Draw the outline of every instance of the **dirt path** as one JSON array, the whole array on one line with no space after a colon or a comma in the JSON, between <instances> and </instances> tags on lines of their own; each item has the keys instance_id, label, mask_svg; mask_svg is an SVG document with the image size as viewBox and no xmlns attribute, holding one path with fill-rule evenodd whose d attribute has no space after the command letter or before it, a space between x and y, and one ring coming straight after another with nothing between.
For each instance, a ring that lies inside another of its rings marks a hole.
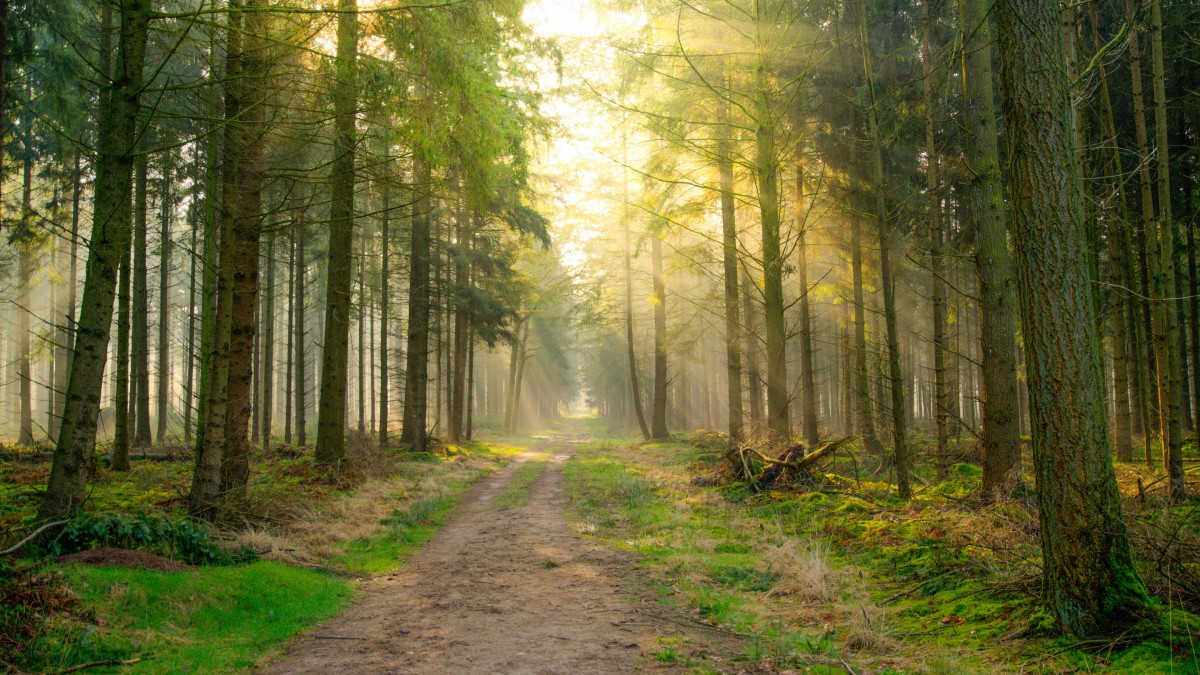
<instances>
[{"instance_id":1,"label":"dirt path","mask_svg":"<svg viewBox=\"0 0 1200 675\"><path fill-rule=\"evenodd\" d=\"M528 453L471 489L464 497L455 516L399 573L365 583L363 599L339 616L302 637L269 670L279 673L614 673L637 669L684 673L688 662L725 672L738 672L727 658L740 650L725 634L697 624L646 597L631 558L578 537L562 514L566 504L561 467L573 451L571 442L560 440ZM547 469L529 488L526 505L515 508L494 505L523 461L547 459Z\"/></svg>"}]
</instances>

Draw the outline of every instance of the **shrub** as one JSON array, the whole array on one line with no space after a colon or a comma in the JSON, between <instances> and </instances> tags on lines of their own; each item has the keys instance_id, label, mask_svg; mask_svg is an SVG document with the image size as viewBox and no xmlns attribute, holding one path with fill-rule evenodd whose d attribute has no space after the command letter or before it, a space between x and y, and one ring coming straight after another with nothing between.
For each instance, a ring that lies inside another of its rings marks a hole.
<instances>
[{"instance_id":1,"label":"shrub","mask_svg":"<svg viewBox=\"0 0 1200 675\"><path fill-rule=\"evenodd\" d=\"M196 565L224 565L247 561L255 556L247 548L231 553L212 541L209 529L204 525L188 519L170 520L141 514L134 516L111 514L80 514L67 523L60 536L47 546L46 554L57 556L105 546L117 548L145 550Z\"/></svg>"}]
</instances>

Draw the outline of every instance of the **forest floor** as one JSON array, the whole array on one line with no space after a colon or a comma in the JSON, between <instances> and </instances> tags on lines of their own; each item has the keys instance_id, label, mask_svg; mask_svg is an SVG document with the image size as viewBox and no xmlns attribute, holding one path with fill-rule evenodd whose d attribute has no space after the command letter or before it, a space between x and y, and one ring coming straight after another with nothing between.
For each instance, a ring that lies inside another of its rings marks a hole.
<instances>
[{"instance_id":1,"label":"forest floor","mask_svg":"<svg viewBox=\"0 0 1200 675\"><path fill-rule=\"evenodd\" d=\"M570 460L579 440L552 437L470 490L460 501L455 517L398 572L366 583L360 602L291 645L285 658L270 666L274 673L611 673L651 669L657 672L741 672L745 667L730 662L730 656L742 657L742 639L655 602L636 572L634 556L580 538L567 524L563 464Z\"/></svg>"},{"instance_id":2,"label":"forest floor","mask_svg":"<svg viewBox=\"0 0 1200 675\"><path fill-rule=\"evenodd\" d=\"M566 420L547 436L497 439L418 454L363 449L341 473L313 465L308 455L284 446L257 453L251 489L218 530L218 542L228 550L253 550L257 561L195 564L178 544L197 544L181 520L190 461L139 461L129 474L100 470L80 529L94 528L108 514L140 514L113 522L136 533L143 518L156 518L156 538L105 538L71 550L97 550L56 559L54 550L0 568L0 672L58 672L83 663L122 662L129 665L94 667L89 672L573 673L640 672L874 674L1094 673L1183 675L1200 673L1200 622L1194 613L1200 563L1200 500L1167 508L1154 470L1139 464L1117 464L1125 511L1140 568L1156 601L1156 616L1131 634L1086 643L1036 632L1039 558L1037 515L1029 496L990 505L978 499L979 468L965 449L944 481L925 463L917 463L914 499L896 498L884 465L840 451L807 481L765 489L720 479L724 443L719 435L700 433L668 443L634 443L614 437L596 420ZM48 466L0 458L0 525L12 527L0 545L14 542L33 515ZM142 548L137 555L102 547Z\"/></svg>"}]
</instances>

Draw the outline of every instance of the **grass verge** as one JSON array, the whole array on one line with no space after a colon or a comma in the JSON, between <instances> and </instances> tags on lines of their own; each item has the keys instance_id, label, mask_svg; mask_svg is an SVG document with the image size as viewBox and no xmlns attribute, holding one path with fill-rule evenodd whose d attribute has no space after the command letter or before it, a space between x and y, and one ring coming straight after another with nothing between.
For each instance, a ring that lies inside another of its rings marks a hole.
<instances>
[{"instance_id":1,"label":"grass verge","mask_svg":"<svg viewBox=\"0 0 1200 675\"><path fill-rule=\"evenodd\" d=\"M1192 615L1178 610L1164 614L1174 622L1173 630L1124 650L1117 643L1083 644L1060 638L1015 639L1036 607L1036 558L1016 562L996 546L1028 541L1037 517L1015 502L968 509L946 495L957 489L954 481L906 503L888 496L886 487L863 482L857 487L755 494L738 487L717 488L692 485L691 478L711 471L721 454L680 443L623 446L602 442L584 446L564 470L580 530L638 554L662 601L686 606L696 618L748 636L751 658L771 669L800 669L815 673L873 672L878 673L1200 673L1200 657L1192 646L1198 624ZM964 487L974 479L971 466L956 467Z\"/></svg>"},{"instance_id":2,"label":"grass verge","mask_svg":"<svg viewBox=\"0 0 1200 675\"><path fill-rule=\"evenodd\" d=\"M337 613L355 596L355 578L394 571L445 523L462 493L476 481L499 468L525 448L509 445L479 443L440 447L436 453L416 455L390 451L368 451L372 456L355 458L343 472L332 472L285 448L257 455L248 496L224 509L228 517L216 534L230 549L251 549L259 555L258 563L224 566L203 566L168 572L32 560L0 570L0 626L21 626L20 636L0 638L0 671L55 671L91 661L139 661L118 670L133 673L226 672L243 670L265 660L296 633ZM182 501L178 496L188 471L182 462L146 462L125 475L102 470L87 506L90 513L144 513L163 518L179 518ZM19 521L36 505L36 484L5 485L0 515ZM40 469L0 465L0 473L40 479ZM103 666L88 672L107 672Z\"/></svg>"}]
</instances>

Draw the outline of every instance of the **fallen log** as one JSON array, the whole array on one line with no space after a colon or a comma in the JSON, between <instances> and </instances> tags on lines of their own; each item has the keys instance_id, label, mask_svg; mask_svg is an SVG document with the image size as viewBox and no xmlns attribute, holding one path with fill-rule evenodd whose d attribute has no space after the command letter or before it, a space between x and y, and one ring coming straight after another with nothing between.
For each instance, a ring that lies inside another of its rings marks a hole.
<instances>
[{"instance_id":1,"label":"fallen log","mask_svg":"<svg viewBox=\"0 0 1200 675\"><path fill-rule=\"evenodd\" d=\"M740 477L747 480L755 479L760 488L769 486L787 475L794 475L806 471L818 462L857 437L850 436L824 443L812 452L807 452L803 443L791 446L777 457L771 457L753 448L748 447L732 449L726 456ZM750 468L750 457L769 466L756 480Z\"/></svg>"}]
</instances>

